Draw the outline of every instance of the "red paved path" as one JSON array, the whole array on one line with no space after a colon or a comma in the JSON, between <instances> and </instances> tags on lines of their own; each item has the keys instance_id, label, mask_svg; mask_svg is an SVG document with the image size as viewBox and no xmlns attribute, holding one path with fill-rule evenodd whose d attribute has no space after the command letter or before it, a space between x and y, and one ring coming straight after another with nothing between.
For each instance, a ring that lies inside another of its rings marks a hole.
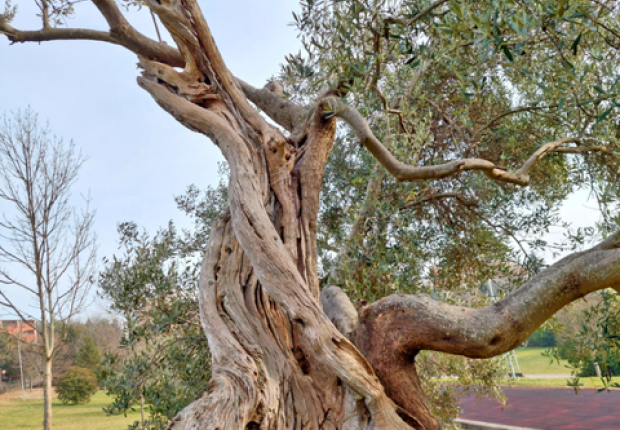
<instances>
[{"instance_id":1,"label":"red paved path","mask_svg":"<svg viewBox=\"0 0 620 430\"><path fill-rule=\"evenodd\" d=\"M537 389L522 387L505 387L504 391L509 402L504 410L498 403L486 399L479 401L473 396L463 397L460 402L463 411L461 418L471 420L534 428L544 430L620 430L620 390L598 393L596 389L581 389L577 396L572 389L554 388L543 388Z\"/></svg>"}]
</instances>

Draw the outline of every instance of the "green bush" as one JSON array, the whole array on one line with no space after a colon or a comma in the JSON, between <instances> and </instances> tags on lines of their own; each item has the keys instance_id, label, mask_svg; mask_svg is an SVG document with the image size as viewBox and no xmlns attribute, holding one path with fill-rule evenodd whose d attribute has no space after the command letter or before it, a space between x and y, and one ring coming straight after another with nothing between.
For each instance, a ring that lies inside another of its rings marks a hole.
<instances>
[{"instance_id":1,"label":"green bush","mask_svg":"<svg viewBox=\"0 0 620 430\"><path fill-rule=\"evenodd\" d=\"M539 328L529 337L528 342L528 347L543 347L547 348L556 346L556 340L554 332L550 330Z\"/></svg>"},{"instance_id":2,"label":"green bush","mask_svg":"<svg viewBox=\"0 0 620 430\"><path fill-rule=\"evenodd\" d=\"M620 356L609 356L605 359L601 354L597 354L596 360L603 376L616 376L620 374ZM595 360L589 356L583 359L579 374L580 377L593 377L597 376L595 368Z\"/></svg>"},{"instance_id":3,"label":"green bush","mask_svg":"<svg viewBox=\"0 0 620 430\"><path fill-rule=\"evenodd\" d=\"M78 367L72 367L64 374L58 378L56 389L58 394L58 398L64 404L76 404L81 402L88 403L91 397L98 389L97 379L91 370Z\"/></svg>"},{"instance_id":4,"label":"green bush","mask_svg":"<svg viewBox=\"0 0 620 430\"><path fill-rule=\"evenodd\" d=\"M572 366L578 366L580 362L579 352L580 350L580 346L576 340L572 339L569 339L559 342L558 347L558 354L560 359L567 360Z\"/></svg>"}]
</instances>

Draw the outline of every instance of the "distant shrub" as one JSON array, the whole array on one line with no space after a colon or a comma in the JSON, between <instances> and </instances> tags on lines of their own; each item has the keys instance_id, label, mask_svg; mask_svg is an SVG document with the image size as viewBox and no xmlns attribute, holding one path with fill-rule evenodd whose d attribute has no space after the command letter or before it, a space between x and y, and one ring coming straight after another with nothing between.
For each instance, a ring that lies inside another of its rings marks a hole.
<instances>
[{"instance_id":1,"label":"distant shrub","mask_svg":"<svg viewBox=\"0 0 620 430\"><path fill-rule=\"evenodd\" d=\"M91 370L78 367L71 367L61 376L57 380L56 391L58 394L58 398L64 404L70 404L85 403L89 402L91 397L98 389L97 379Z\"/></svg>"},{"instance_id":2,"label":"distant shrub","mask_svg":"<svg viewBox=\"0 0 620 430\"><path fill-rule=\"evenodd\" d=\"M600 354L595 358L588 356L584 357L581 363L581 367L578 376L583 377L592 377L597 376L595 367L595 363L598 363L602 376L616 376L620 374L620 356L609 356L605 358Z\"/></svg>"},{"instance_id":3,"label":"distant shrub","mask_svg":"<svg viewBox=\"0 0 620 430\"><path fill-rule=\"evenodd\" d=\"M100 373L102 366L101 364L102 356L100 351L91 337L86 337L82 346L80 346L79 350L74 360L74 364L75 366L91 370L96 377ZM102 385L102 381L98 381L98 386Z\"/></svg>"},{"instance_id":4,"label":"distant shrub","mask_svg":"<svg viewBox=\"0 0 620 430\"><path fill-rule=\"evenodd\" d=\"M556 346L556 340L554 332L550 330L539 328L532 334L528 340L528 347L552 347Z\"/></svg>"},{"instance_id":5,"label":"distant shrub","mask_svg":"<svg viewBox=\"0 0 620 430\"><path fill-rule=\"evenodd\" d=\"M581 349L578 342L574 339L568 339L559 342L558 347L558 354L561 359L566 360L572 365L578 367L581 359L579 355Z\"/></svg>"}]
</instances>

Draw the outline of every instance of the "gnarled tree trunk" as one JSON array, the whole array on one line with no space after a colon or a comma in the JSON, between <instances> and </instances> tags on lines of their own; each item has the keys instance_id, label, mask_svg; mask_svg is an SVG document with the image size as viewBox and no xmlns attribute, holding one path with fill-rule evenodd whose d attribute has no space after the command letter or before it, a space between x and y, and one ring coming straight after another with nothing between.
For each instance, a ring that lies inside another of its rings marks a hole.
<instances>
[{"instance_id":1,"label":"gnarled tree trunk","mask_svg":"<svg viewBox=\"0 0 620 430\"><path fill-rule=\"evenodd\" d=\"M319 198L324 168L333 145L336 118L325 119L322 99L306 110L283 100L270 111L291 133L288 138L264 120L249 104L240 87L225 66L213 42L206 23L193 1L166 4L150 4L174 37L184 57L185 70L180 73L164 64L142 58L143 76L138 82L161 106L183 124L210 137L221 149L230 166L230 208L213 227L202 268L200 288L202 322L213 354L212 385L207 393L184 410L170 425L170 429L281 428L316 429L367 428L388 429L409 428L397 412L405 416L387 396L368 362L349 340L335 328L321 308L318 278L316 238ZM257 101L278 96L264 89L255 95Z\"/></svg>"}]
</instances>

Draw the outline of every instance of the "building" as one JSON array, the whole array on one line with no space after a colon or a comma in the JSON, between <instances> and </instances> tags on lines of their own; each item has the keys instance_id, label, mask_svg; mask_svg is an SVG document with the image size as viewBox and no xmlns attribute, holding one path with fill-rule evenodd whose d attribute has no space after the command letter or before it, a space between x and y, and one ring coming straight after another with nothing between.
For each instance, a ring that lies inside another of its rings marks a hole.
<instances>
[{"instance_id":1,"label":"building","mask_svg":"<svg viewBox=\"0 0 620 430\"><path fill-rule=\"evenodd\" d=\"M0 332L6 332L24 342L31 343L38 343L38 334L36 330L36 321L34 320L23 321L19 320L0 320Z\"/></svg>"}]
</instances>

